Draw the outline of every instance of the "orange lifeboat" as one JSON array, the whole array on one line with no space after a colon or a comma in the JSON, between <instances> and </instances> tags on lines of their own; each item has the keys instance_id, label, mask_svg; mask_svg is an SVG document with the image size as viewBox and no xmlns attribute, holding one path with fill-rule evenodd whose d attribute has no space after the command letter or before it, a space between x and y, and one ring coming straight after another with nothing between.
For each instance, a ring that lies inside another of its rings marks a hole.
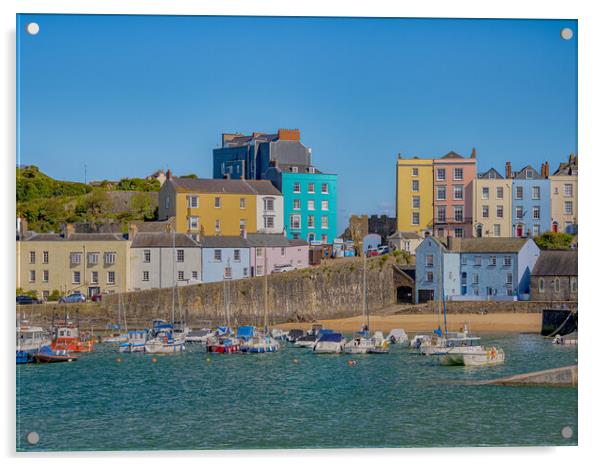
<instances>
[{"instance_id":1,"label":"orange lifeboat","mask_svg":"<svg viewBox=\"0 0 602 466\"><path fill-rule=\"evenodd\" d=\"M53 338L51 344L52 350L63 350L71 352L89 352L93 351L94 343L92 339L82 338L78 327L71 322L67 322L63 321L56 324L53 330Z\"/></svg>"}]
</instances>

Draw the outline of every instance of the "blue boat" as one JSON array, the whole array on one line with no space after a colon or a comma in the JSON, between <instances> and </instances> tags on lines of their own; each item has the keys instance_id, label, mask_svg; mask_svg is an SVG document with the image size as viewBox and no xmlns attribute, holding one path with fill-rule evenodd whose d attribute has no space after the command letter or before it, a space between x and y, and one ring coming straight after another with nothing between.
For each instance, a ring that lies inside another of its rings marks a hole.
<instances>
[{"instance_id":1,"label":"blue boat","mask_svg":"<svg viewBox=\"0 0 602 466\"><path fill-rule=\"evenodd\" d=\"M142 330L132 330L128 331L127 336L127 341L119 345L119 352L124 353L145 352L145 345L147 341L148 335L148 329Z\"/></svg>"},{"instance_id":2,"label":"blue boat","mask_svg":"<svg viewBox=\"0 0 602 466\"><path fill-rule=\"evenodd\" d=\"M50 344L50 339L48 334L40 327L36 327L21 324L16 330L16 364L23 364L35 362L34 355L44 346Z\"/></svg>"}]
</instances>

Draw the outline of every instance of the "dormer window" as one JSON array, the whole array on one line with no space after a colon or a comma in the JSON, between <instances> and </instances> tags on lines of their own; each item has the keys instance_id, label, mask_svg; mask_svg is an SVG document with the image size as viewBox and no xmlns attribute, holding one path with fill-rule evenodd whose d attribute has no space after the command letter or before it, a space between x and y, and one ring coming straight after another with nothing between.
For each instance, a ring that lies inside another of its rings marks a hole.
<instances>
[{"instance_id":1,"label":"dormer window","mask_svg":"<svg viewBox=\"0 0 602 466\"><path fill-rule=\"evenodd\" d=\"M298 173L298 167L296 166L292 166L291 168L291 172L294 173Z\"/></svg>"},{"instance_id":2,"label":"dormer window","mask_svg":"<svg viewBox=\"0 0 602 466\"><path fill-rule=\"evenodd\" d=\"M315 172L315 167L311 166L309 168L309 173L310 173L314 174Z\"/></svg>"},{"instance_id":3,"label":"dormer window","mask_svg":"<svg viewBox=\"0 0 602 466\"><path fill-rule=\"evenodd\" d=\"M527 170L526 173L526 178L532 178L533 176L533 172L531 170Z\"/></svg>"}]
</instances>

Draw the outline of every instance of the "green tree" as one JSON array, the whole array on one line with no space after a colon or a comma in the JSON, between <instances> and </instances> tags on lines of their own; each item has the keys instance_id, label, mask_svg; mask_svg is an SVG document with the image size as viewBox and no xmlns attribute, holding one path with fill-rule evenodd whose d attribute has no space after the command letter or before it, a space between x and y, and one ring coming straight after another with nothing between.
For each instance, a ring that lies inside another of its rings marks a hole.
<instances>
[{"instance_id":1,"label":"green tree","mask_svg":"<svg viewBox=\"0 0 602 466\"><path fill-rule=\"evenodd\" d=\"M155 220L155 209L151 197L148 193L137 193L131 196L131 210L134 218L144 220Z\"/></svg>"},{"instance_id":2,"label":"green tree","mask_svg":"<svg viewBox=\"0 0 602 466\"><path fill-rule=\"evenodd\" d=\"M570 249L573 238L573 235L562 233L547 232L533 239L540 249Z\"/></svg>"}]
</instances>

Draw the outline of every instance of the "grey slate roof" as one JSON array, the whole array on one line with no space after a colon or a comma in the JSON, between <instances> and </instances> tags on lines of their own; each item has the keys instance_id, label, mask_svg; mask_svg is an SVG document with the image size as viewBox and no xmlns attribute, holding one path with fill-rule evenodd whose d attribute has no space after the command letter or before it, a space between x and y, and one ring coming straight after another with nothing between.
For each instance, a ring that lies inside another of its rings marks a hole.
<instances>
[{"instance_id":1,"label":"grey slate roof","mask_svg":"<svg viewBox=\"0 0 602 466\"><path fill-rule=\"evenodd\" d=\"M158 232L156 233L137 233L132 242L131 248L152 248L156 247L165 248L169 248L173 247L174 237L173 239L173 234L164 232ZM184 233L175 233L175 247L180 248L195 247L199 247L198 243Z\"/></svg>"},{"instance_id":2,"label":"grey slate roof","mask_svg":"<svg viewBox=\"0 0 602 466\"><path fill-rule=\"evenodd\" d=\"M423 237L415 232L411 232L397 231L392 235L387 238L390 239L404 239L408 240L415 239L422 239Z\"/></svg>"},{"instance_id":3,"label":"grey slate roof","mask_svg":"<svg viewBox=\"0 0 602 466\"><path fill-rule=\"evenodd\" d=\"M253 234L248 234L247 239L249 246L254 247L286 247L290 246L289 241L284 235L280 234L255 233Z\"/></svg>"},{"instance_id":4,"label":"grey slate roof","mask_svg":"<svg viewBox=\"0 0 602 466\"><path fill-rule=\"evenodd\" d=\"M490 168L490 169L484 172L477 175L478 180L479 179L504 179L504 178L498 171L493 168Z\"/></svg>"},{"instance_id":5,"label":"grey slate roof","mask_svg":"<svg viewBox=\"0 0 602 466\"><path fill-rule=\"evenodd\" d=\"M176 191L181 192L206 193L213 193L217 194L222 193L261 195L281 195L280 191L273 186L269 180L244 180L222 179L204 179L182 178L173 177L166 183L171 183Z\"/></svg>"},{"instance_id":6,"label":"grey slate roof","mask_svg":"<svg viewBox=\"0 0 602 466\"><path fill-rule=\"evenodd\" d=\"M537 180L544 179L544 177L539 174L539 172L529 165L527 165L520 170L514 173L514 178L516 179L532 179ZM533 172L531 178L526 177L526 173L529 169Z\"/></svg>"},{"instance_id":7,"label":"grey slate roof","mask_svg":"<svg viewBox=\"0 0 602 466\"><path fill-rule=\"evenodd\" d=\"M518 253L529 239L527 238L511 238L501 237L499 238L453 238L451 249L448 249L452 252L469 253Z\"/></svg>"},{"instance_id":8,"label":"grey slate roof","mask_svg":"<svg viewBox=\"0 0 602 466\"><path fill-rule=\"evenodd\" d=\"M578 255L577 251L572 251L543 250L540 255L530 275L545 276L578 276Z\"/></svg>"},{"instance_id":9,"label":"grey slate roof","mask_svg":"<svg viewBox=\"0 0 602 466\"><path fill-rule=\"evenodd\" d=\"M208 248L249 248L249 242L244 238L240 236L205 236L199 240L200 246Z\"/></svg>"},{"instance_id":10,"label":"grey slate roof","mask_svg":"<svg viewBox=\"0 0 602 466\"><path fill-rule=\"evenodd\" d=\"M124 241L126 240L122 234L112 233L75 233L68 237L57 234L44 233L42 234L36 233L24 239L24 241Z\"/></svg>"},{"instance_id":11,"label":"grey slate roof","mask_svg":"<svg viewBox=\"0 0 602 466\"><path fill-rule=\"evenodd\" d=\"M297 167L298 173L311 173L310 170L311 165L306 165L284 164L278 164L278 168L283 172L289 172L287 173L293 172L293 167ZM322 173L321 171L314 167L314 172L312 173Z\"/></svg>"}]
</instances>

